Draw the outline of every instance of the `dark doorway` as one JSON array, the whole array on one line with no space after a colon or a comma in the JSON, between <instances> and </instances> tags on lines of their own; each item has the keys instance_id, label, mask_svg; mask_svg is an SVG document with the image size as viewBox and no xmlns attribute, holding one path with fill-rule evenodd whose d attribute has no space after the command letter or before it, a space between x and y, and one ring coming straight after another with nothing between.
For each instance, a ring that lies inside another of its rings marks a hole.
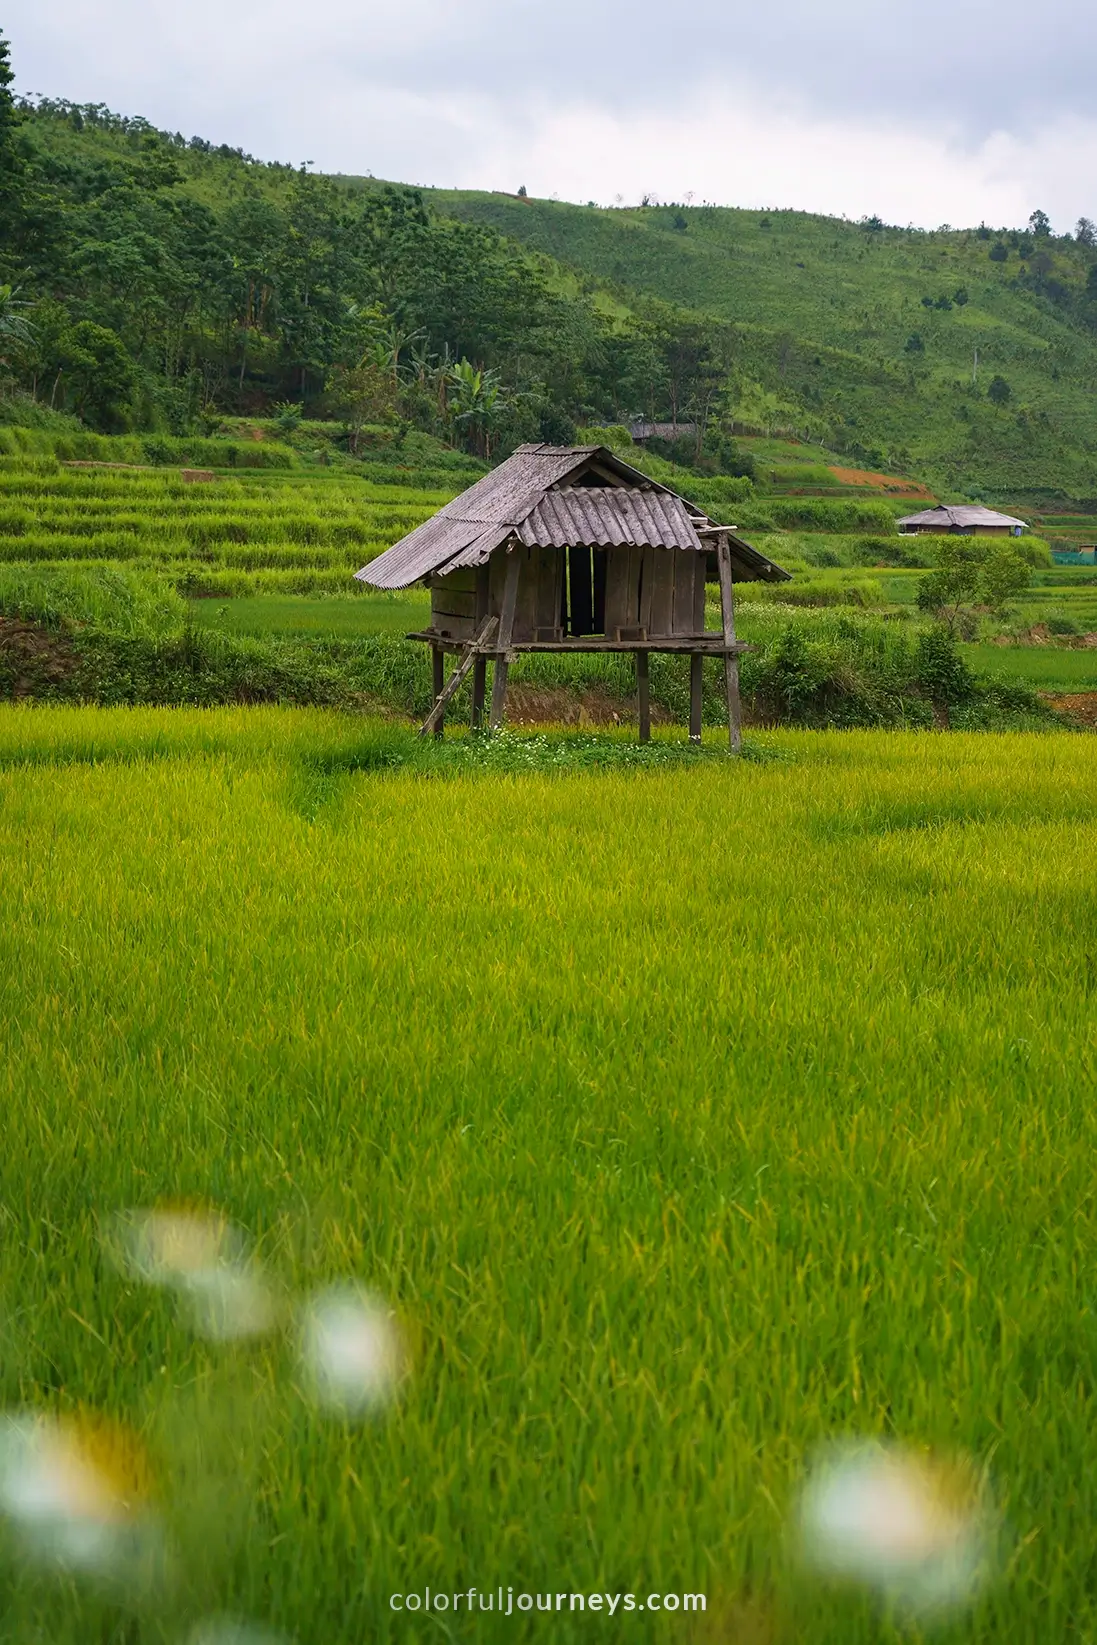
<instances>
[{"instance_id":1,"label":"dark doorway","mask_svg":"<svg viewBox=\"0 0 1097 1645\"><path fill-rule=\"evenodd\" d=\"M575 637L605 634L606 582L606 550L580 547L568 550L568 571L565 595L565 632Z\"/></svg>"}]
</instances>

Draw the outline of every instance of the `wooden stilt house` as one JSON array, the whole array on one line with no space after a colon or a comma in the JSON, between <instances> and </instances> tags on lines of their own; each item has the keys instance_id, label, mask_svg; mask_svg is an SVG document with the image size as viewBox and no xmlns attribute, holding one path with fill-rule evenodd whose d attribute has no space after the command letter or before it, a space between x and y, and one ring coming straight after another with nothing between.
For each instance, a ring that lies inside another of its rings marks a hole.
<instances>
[{"instance_id":1,"label":"wooden stilt house","mask_svg":"<svg viewBox=\"0 0 1097 1645\"><path fill-rule=\"evenodd\" d=\"M650 738L648 660L652 651L690 657L690 737L700 740L702 660L708 655L724 658L731 746L738 750L740 739L738 657L745 648L735 637L734 580L784 581L789 575L740 538L733 527L712 524L703 511L626 463L606 448L527 445L356 574L360 580L380 589L400 589L425 579L431 590L431 626L408 637L432 646L435 705L421 730L441 735L446 706L470 671L473 679L472 725L483 725L488 661L493 663L490 725L503 722L509 663L520 652L633 652L636 660L640 739ZM722 622L720 630L705 629L706 566L713 556L721 590ZM445 654L458 658L446 679Z\"/></svg>"}]
</instances>

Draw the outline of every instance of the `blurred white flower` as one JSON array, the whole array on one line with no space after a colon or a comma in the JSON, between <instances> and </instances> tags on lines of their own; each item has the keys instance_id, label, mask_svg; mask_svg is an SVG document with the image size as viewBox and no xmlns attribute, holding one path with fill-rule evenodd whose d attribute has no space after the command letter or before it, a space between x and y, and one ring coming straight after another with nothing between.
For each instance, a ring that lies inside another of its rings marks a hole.
<instances>
[{"instance_id":1,"label":"blurred white flower","mask_svg":"<svg viewBox=\"0 0 1097 1645\"><path fill-rule=\"evenodd\" d=\"M349 1417L362 1417L380 1410L393 1396L404 1367L404 1350L394 1315L381 1299L354 1286L335 1286L315 1294L304 1310L301 1333L301 1352L307 1379L320 1406Z\"/></svg>"},{"instance_id":2,"label":"blurred white flower","mask_svg":"<svg viewBox=\"0 0 1097 1645\"><path fill-rule=\"evenodd\" d=\"M209 1619L199 1624L188 1637L186 1645L286 1645L284 1637L231 1618L222 1617Z\"/></svg>"},{"instance_id":3,"label":"blurred white flower","mask_svg":"<svg viewBox=\"0 0 1097 1645\"><path fill-rule=\"evenodd\" d=\"M197 1333L218 1341L236 1340L267 1332L277 1321L277 1309L272 1295L251 1255L245 1235L220 1215L168 1210L131 1212L117 1219L108 1246L122 1271L132 1278L174 1290L183 1298L189 1323Z\"/></svg>"},{"instance_id":4,"label":"blurred white flower","mask_svg":"<svg viewBox=\"0 0 1097 1645\"><path fill-rule=\"evenodd\" d=\"M276 1324L277 1310L270 1290L253 1271L245 1267L230 1268L226 1267L193 1274L179 1287L192 1328L200 1335L216 1341L230 1341L266 1333Z\"/></svg>"},{"instance_id":5,"label":"blurred white flower","mask_svg":"<svg viewBox=\"0 0 1097 1645\"><path fill-rule=\"evenodd\" d=\"M152 1284L174 1286L194 1275L201 1275L224 1265L237 1265L246 1258L247 1244L242 1232L218 1214L200 1214L186 1210L130 1211L116 1220L114 1246L120 1255L120 1265L130 1276Z\"/></svg>"},{"instance_id":6,"label":"blurred white flower","mask_svg":"<svg viewBox=\"0 0 1097 1645\"><path fill-rule=\"evenodd\" d=\"M987 1573L989 1546L988 1517L976 1487L974 1470L962 1464L945 1464L908 1449L878 1444L838 1448L823 1457L807 1483L800 1502L799 1529L804 1560L818 1572L865 1585L913 1612L924 1613L957 1607L973 1599Z\"/></svg>"},{"instance_id":7,"label":"blurred white flower","mask_svg":"<svg viewBox=\"0 0 1097 1645\"><path fill-rule=\"evenodd\" d=\"M28 1412L0 1417L0 1512L8 1519L28 1555L74 1572L132 1576L154 1551L157 1541L144 1499L143 1468L138 1443L117 1429L91 1429Z\"/></svg>"}]
</instances>

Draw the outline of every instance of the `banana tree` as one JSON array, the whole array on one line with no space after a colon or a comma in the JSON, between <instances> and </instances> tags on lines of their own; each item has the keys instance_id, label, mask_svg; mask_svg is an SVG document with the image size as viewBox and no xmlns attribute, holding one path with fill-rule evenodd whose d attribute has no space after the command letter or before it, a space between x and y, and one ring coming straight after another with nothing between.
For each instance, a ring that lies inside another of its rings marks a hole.
<instances>
[{"instance_id":1,"label":"banana tree","mask_svg":"<svg viewBox=\"0 0 1097 1645\"><path fill-rule=\"evenodd\" d=\"M493 371L473 366L466 358L450 367L448 378L448 412L455 426L465 433L474 452L488 459L491 454L492 435L506 408L501 384Z\"/></svg>"},{"instance_id":2,"label":"banana tree","mask_svg":"<svg viewBox=\"0 0 1097 1645\"><path fill-rule=\"evenodd\" d=\"M0 362L8 364L8 349L31 345L35 336L35 328L23 312L31 305L18 300L18 288L14 288L9 284L2 284L0 288Z\"/></svg>"}]
</instances>

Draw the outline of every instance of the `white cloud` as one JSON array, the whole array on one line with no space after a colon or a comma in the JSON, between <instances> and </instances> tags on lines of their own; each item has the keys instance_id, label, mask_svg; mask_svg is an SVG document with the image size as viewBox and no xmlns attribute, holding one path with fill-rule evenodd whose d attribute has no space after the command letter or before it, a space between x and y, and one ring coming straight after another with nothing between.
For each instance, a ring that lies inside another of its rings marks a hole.
<instances>
[{"instance_id":1,"label":"white cloud","mask_svg":"<svg viewBox=\"0 0 1097 1645\"><path fill-rule=\"evenodd\" d=\"M1097 168L1097 122L1068 117L1027 141L1000 130L971 148L955 133L930 134L896 122L823 119L792 107L778 109L746 90L710 87L698 103L675 114L648 113L624 120L590 107L546 112L525 138L507 143L505 176L498 160L502 131L486 136L479 154L468 154L459 166L461 186L514 189L522 182L532 193L609 204L617 194L634 203L649 190L664 200L683 200L688 190L697 198L754 207L785 207L853 217L878 213L890 222L934 227L943 222L1022 225L1036 205L1049 212L1057 228L1068 229L1083 209L1097 210L1088 193Z\"/></svg>"},{"instance_id":2,"label":"white cloud","mask_svg":"<svg viewBox=\"0 0 1097 1645\"><path fill-rule=\"evenodd\" d=\"M380 0L325 0L306 16L283 0L193 0L185 9L168 0L9 0L6 13L20 89L94 101L269 158L426 184L514 189L578 199L694 194L731 204L799 207L855 217L874 211L894 222L1019 223L1038 205L1065 228L1081 213L1097 217L1097 136L1082 72L1097 42L1097 18L1068 0L1046 0L1037 21L1027 0L967 0L875 0L787 0L783 8L735 8L723 0L681 0L672 14L654 0L634 0L623 28L619 7L605 0Z\"/></svg>"}]
</instances>

